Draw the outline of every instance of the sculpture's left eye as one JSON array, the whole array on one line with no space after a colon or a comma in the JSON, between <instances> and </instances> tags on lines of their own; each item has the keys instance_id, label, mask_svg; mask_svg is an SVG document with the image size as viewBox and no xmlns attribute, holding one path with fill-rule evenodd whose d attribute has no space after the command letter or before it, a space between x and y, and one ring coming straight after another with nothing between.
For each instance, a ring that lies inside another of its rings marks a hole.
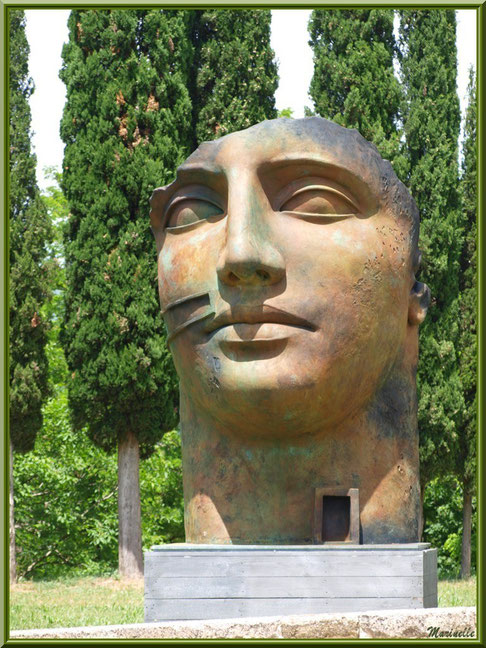
<instances>
[{"instance_id":1,"label":"sculpture's left eye","mask_svg":"<svg viewBox=\"0 0 486 648\"><path fill-rule=\"evenodd\" d=\"M168 210L166 221L166 228L170 229L175 228L182 228L204 220L209 221L223 216L223 210L215 204L207 200L189 197L185 198L180 197L173 201Z\"/></svg>"},{"instance_id":2,"label":"sculpture's left eye","mask_svg":"<svg viewBox=\"0 0 486 648\"><path fill-rule=\"evenodd\" d=\"M305 218L318 220L322 220L327 222L339 220L355 215L359 212L359 208L352 199L345 195L340 191L332 187L318 184L312 184L297 189L292 192L290 196L286 196L284 201L280 206L279 211L289 212L301 218Z\"/></svg>"}]
</instances>

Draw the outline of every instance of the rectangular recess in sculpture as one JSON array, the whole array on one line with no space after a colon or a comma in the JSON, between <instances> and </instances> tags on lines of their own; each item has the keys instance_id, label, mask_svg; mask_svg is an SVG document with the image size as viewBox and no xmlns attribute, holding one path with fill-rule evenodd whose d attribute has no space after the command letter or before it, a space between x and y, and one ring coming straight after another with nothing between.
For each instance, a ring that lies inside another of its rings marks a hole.
<instances>
[{"instance_id":1,"label":"rectangular recess in sculpture","mask_svg":"<svg viewBox=\"0 0 486 648\"><path fill-rule=\"evenodd\" d=\"M338 543L342 542L346 543L359 544L359 489L353 488L333 487L329 488L315 488L314 524L314 544Z\"/></svg>"}]
</instances>

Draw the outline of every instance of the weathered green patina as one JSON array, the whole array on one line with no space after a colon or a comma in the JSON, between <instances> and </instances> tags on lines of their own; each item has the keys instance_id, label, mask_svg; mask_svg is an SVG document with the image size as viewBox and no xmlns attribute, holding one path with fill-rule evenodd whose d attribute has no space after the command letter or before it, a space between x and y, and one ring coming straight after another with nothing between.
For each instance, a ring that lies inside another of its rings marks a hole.
<instances>
[{"instance_id":1,"label":"weathered green patina","mask_svg":"<svg viewBox=\"0 0 486 648\"><path fill-rule=\"evenodd\" d=\"M418 249L418 212L412 197L374 147L355 132L318 117L299 120L280 119L265 122L199 147L179 169L174 183L153 193L151 219L157 243L160 299L169 334L170 345L180 380L186 540L193 543L299 544L315 542L316 492L344 493L359 489L359 535L362 543L417 542L420 514L419 473L415 375L418 349L418 326L425 316L429 297L428 288L414 279L420 260Z\"/></svg>"}]
</instances>

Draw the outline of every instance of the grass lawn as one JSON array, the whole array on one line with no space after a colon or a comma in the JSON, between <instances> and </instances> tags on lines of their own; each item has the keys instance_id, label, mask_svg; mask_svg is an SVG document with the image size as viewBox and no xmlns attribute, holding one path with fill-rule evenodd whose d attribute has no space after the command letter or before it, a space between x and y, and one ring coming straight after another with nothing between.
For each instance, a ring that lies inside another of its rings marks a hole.
<instances>
[{"instance_id":1,"label":"grass lawn","mask_svg":"<svg viewBox=\"0 0 486 648\"><path fill-rule=\"evenodd\" d=\"M144 622L143 595L143 579L131 581L121 581L115 578L105 578L85 577L69 580L26 582L18 583L11 588L10 611L10 630L18 629L102 625Z\"/></svg>"},{"instance_id":2,"label":"grass lawn","mask_svg":"<svg viewBox=\"0 0 486 648\"><path fill-rule=\"evenodd\" d=\"M476 606L476 577L465 580L443 580L438 582L438 607Z\"/></svg>"},{"instance_id":3,"label":"grass lawn","mask_svg":"<svg viewBox=\"0 0 486 648\"><path fill-rule=\"evenodd\" d=\"M106 578L84 577L71 580L25 582L14 585L11 590L11 603L10 626L11 630L21 629L115 624L144 622L143 601L143 580L123 582L114 578ZM476 578L463 581L439 581L439 607L464 606L474 606L476 602Z\"/></svg>"}]
</instances>

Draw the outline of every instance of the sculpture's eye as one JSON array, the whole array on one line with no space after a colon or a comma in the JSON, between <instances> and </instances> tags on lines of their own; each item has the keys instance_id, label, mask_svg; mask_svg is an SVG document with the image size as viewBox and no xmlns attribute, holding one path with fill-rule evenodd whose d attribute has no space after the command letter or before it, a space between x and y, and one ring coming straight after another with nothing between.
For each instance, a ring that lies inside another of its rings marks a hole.
<instances>
[{"instance_id":1,"label":"sculpture's eye","mask_svg":"<svg viewBox=\"0 0 486 648\"><path fill-rule=\"evenodd\" d=\"M297 189L293 191L291 197L286 197L284 202L281 205L279 211L289 212L301 218L306 218L310 220L323 220L327 222L332 222L356 215L360 210L353 200L335 188L326 185L312 184Z\"/></svg>"},{"instance_id":2,"label":"sculpture's eye","mask_svg":"<svg viewBox=\"0 0 486 648\"><path fill-rule=\"evenodd\" d=\"M204 199L189 197L178 197L172 201L167 212L166 225L168 229L185 227L196 223L203 220L210 221L218 218L223 215L223 210L214 203L208 200Z\"/></svg>"}]
</instances>

